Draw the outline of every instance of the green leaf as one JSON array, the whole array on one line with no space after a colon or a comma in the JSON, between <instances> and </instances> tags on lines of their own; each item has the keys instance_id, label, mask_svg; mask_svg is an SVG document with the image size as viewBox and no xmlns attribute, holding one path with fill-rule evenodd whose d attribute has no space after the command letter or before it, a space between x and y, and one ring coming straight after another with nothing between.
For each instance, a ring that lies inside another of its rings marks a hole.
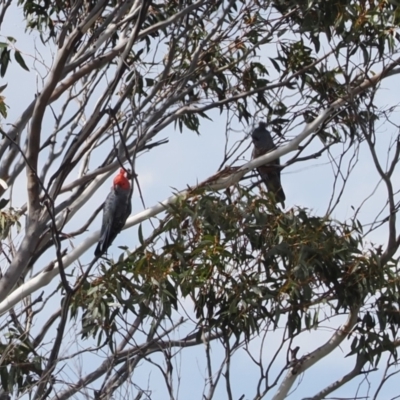
<instances>
[{"instance_id":1,"label":"green leaf","mask_svg":"<svg viewBox=\"0 0 400 400\"><path fill-rule=\"evenodd\" d=\"M1 51L0 62L0 76L3 77L4 77L5 74L10 60L10 51L6 49L4 49Z\"/></svg>"},{"instance_id":2,"label":"green leaf","mask_svg":"<svg viewBox=\"0 0 400 400\"><path fill-rule=\"evenodd\" d=\"M144 241L142 229L142 224L139 225L138 234L139 240L141 245L145 244L144 243Z\"/></svg>"},{"instance_id":3,"label":"green leaf","mask_svg":"<svg viewBox=\"0 0 400 400\"><path fill-rule=\"evenodd\" d=\"M5 103L1 101L0 102L0 113L5 119L7 116L7 107Z\"/></svg>"},{"instance_id":4,"label":"green leaf","mask_svg":"<svg viewBox=\"0 0 400 400\"><path fill-rule=\"evenodd\" d=\"M281 67L279 65L273 58L269 57L268 57L272 63L272 64L277 71L280 72L281 72Z\"/></svg>"},{"instance_id":5,"label":"green leaf","mask_svg":"<svg viewBox=\"0 0 400 400\"><path fill-rule=\"evenodd\" d=\"M0 209L2 209L8 204L9 200L10 199L6 199L2 198L4 199L0 199Z\"/></svg>"},{"instance_id":6,"label":"green leaf","mask_svg":"<svg viewBox=\"0 0 400 400\"><path fill-rule=\"evenodd\" d=\"M15 55L15 60L19 63L21 67L27 71L29 71L29 69L26 64L20 52L19 51L15 51L14 57Z\"/></svg>"}]
</instances>

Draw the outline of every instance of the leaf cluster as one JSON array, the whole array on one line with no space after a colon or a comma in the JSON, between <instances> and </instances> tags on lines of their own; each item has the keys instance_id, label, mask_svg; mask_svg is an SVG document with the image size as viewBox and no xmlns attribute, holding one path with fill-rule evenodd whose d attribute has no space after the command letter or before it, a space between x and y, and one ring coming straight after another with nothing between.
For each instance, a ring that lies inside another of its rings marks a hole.
<instances>
[{"instance_id":1,"label":"leaf cluster","mask_svg":"<svg viewBox=\"0 0 400 400\"><path fill-rule=\"evenodd\" d=\"M180 305L184 298L191 301L195 322L201 327L219 330L247 337L259 332L266 322L273 323L274 328L286 323L291 336L305 329L317 328L320 318L318 312L323 305L329 304L333 313L344 313L354 304L362 304L365 298L386 285L386 276L377 259L366 256L362 250L363 245L359 226L355 224L348 226L323 217L311 216L309 210L297 208L284 213L266 198L258 197L242 188L238 196L207 194L183 201L171 207L161 229L148 242L140 235L142 245L125 259L104 270L104 276L91 284L92 288L85 291L88 300L84 302L85 318L101 320L100 326L116 316L129 310L138 315L141 304L158 304L169 318L173 310L184 312ZM154 308L150 306L145 310L150 316ZM119 304L113 311L109 304ZM97 301L103 305L92 306ZM99 281L102 289L99 294Z\"/></svg>"}]
</instances>

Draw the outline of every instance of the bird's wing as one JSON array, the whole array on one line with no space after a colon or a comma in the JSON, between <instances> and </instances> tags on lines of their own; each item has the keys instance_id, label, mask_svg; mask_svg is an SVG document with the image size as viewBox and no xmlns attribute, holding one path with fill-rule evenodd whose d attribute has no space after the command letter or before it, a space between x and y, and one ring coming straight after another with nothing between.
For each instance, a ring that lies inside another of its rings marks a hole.
<instances>
[{"instance_id":1,"label":"bird's wing","mask_svg":"<svg viewBox=\"0 0 400 400\"><path fill-rule=\"evenodd\" d=\"M263 166L258 168L258 171L269 192L273 193L277 202L284 202L286 198L281 183L280 171L279 167Z\"/></svg>"},{"instance_id":2,"label":"bird's wing","mask_svg":"<svg viewBox=\"0 0 400 400\"><path fill-rule=\"evenodd\" d=\"M127 209L125 215L125 223L126 221L126 220L130 215L132 211L131 197L130 196L128 200Z\"/></svg>"},{"instance_id":3,"label":"bird's wing","mask_svg":"<svg viewBox=\"0 0 400 400\"><path fill-rule=\"evenodd\" d=\"M281 181L280 176L281 172L280 167L280 162L279 158L271 162L263 165L257 168L258 173L265 184L269 192L274 193L275 198L277 202L281 202L283 203L285 199L285 195L281 185ZM254 147L253 152L253 159L265 154L270 150Z\"/></svg>"},{"instance_id":4,"label":"bird's wing","mask_svg":"<svg viewBox=\"0 0 400 400\"><path fill-rule=\"evenodd\" d=\"M112 230L113 216L115 213L116 206L115 197L115 191L111 190L106 199L103 208L103 214L102 227L99 242L95 252L96 255L104 252L108 248L112 241L111 237L112 235Z\"/></svg>"}]
</instances>

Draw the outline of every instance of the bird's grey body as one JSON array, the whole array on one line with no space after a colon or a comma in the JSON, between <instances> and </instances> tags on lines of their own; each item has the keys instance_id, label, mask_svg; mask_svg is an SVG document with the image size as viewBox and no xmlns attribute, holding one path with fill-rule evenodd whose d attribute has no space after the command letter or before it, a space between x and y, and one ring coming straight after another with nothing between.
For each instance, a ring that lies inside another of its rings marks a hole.
<instances>
[{"instance_id":1,"label":"bird's grey body","mask_svg":"<svg viewBox=\"0 0 400 400\"><path fill-rule=\"evenodd\" d=\"M95 251L95 256L99 256L106 252L108 248L124 226L131 212L131 196L130 189L124 189L117 185L118 186L113 187L107 197L103 209L103 219L99 241Z\"/></svg>"},{"instance_id":2,"label":"bird's grey body","mask_svg":"<svg viewBox=\"0 0 400 400\"><path fill-rule=\"evenodd\" d=\"M279 158L271 162L257 168L258 173L265 184L269 192L272 192L275 198L276 202L280 202L284 205L285 197L286 199L281 183L281 173L280 162ZM252 131L252 138L254 146L252 157L254 159L271 151L276 149L276 147L270 133L266 128L266 123L260 122L259 126Z\"/></svg>"}]
</instances>

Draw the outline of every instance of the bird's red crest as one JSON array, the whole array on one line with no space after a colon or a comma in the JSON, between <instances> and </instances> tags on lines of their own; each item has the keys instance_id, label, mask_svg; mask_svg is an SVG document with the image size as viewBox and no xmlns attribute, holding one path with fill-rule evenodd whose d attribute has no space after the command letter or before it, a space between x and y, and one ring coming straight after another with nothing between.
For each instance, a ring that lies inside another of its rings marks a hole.
<instances>
[{"instance_id":1,"label":"bird's red crest","mask_svg":"<svg viewBox=\"0 0 400 400\"><path fill-rule=\"evenodd\" d=\"M126 190L130 188L130 182L127 177L127 171L122 168L120 168L119 172L115 177L113 181L113 185L114 187L117 186L117 185Z\"/></svg>"}]
</instances>

